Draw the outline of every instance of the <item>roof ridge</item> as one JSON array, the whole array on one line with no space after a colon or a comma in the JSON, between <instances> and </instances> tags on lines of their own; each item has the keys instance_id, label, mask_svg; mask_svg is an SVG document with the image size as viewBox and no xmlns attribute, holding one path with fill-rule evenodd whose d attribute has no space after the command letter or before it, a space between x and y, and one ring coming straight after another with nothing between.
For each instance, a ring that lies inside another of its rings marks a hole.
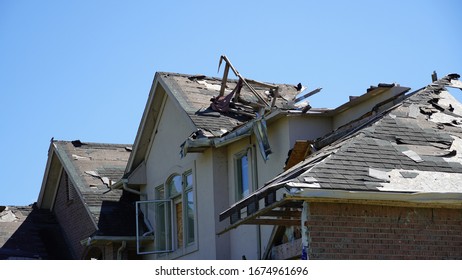
<instances>
[{"instance_id":1,"label":"roof ridge","mask_svg":"<svg viewBox=\"0 0 462 280\"><path fill-rule=\"evenodd\" d=\"M110 143L94 142L84 142L80 140L76 139L78 140L52 140L53 143L67 143L83 145L96 146L100 146L105 147L103 146L114 147L119 147L123 148L129 146L127 147L131 147L133 144L114 143Z\"/></svg>"}]
</instances>

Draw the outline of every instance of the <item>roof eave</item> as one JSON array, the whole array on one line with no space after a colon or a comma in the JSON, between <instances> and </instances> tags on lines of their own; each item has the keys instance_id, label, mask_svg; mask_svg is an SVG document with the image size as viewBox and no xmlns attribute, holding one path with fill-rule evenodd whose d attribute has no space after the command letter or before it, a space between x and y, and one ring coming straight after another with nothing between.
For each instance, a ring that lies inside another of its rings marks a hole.
<instances>
[{"instance_id":1,"label":"roof eave","mask_svg":"<svg viewBox=\"0 0 462 280\"><path fill-rule=\"evenodd\" d=\"M287 189L281 199L233 223L221 231L216 234L220 235L245 224L253 224L252 220L257 221L260 216L263 216L270 211L283 206L287 202L305 201L309 202L348 203L352 203L374 205L418 207L422 207L462 209L462 193L455 193L419 192L408 193L398 192L385 192L379 191L375 192L371 191L319 189L305 188L300 192L292 195ZM243 202L253 198L247 197L223 212L220 216L225 215L230 212L241 211Z\"/></svg>"},{"instance_id":2,"label":"roof eave","mask_svg":"<svg viewBox=\"0 0 462 280\"><path fill-rule=\"evenodd\" d=\"M300 193L294 194L287 194L284 199L297 200L334 199L338 200L367 201L385 201L393 203L412 203L419 204L423 206L432 205L438 205L442 207L462 208L462 193L458 192L404 192L378 191L346 190L327 189L305 188Z\"/></svg>"},{"instance_id":3,"label":"roof eave","mask_svg":"<svg viewBox=\"0 0 462 280\"><path fill-rule=\"evenodd\" d=\"M205 138L192 139L190 138L186 139L181 146L181 151L180 153L183 158L187 153L202 152L211 147L217 148L222 147L239 140L243 138L251 135L255 120L252 120L233 131L221 137Z\"/></svg>"}]
</instances>

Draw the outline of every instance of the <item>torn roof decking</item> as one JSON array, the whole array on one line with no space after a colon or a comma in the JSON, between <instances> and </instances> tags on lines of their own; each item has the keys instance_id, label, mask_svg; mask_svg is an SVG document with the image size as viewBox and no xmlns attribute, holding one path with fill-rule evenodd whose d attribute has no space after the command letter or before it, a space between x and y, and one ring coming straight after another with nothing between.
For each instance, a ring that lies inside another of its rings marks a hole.
<instances>
[{"instance_id":1,"label":"torn roof decking","mask_svg":"<svg viewBox=\"0 0 462 280\"><path fill-rule=\"evenodd\" d=\"M60 160L81 197L98 228L97 235L114 236L129 236L134 235L134 211L127 211L133 208L133 202L139 199L135 195L127 193L120 189L109 189L110 186L121 179L124 173L131 149L131 145L108 144L96 143L85 143L78 141L54 141L53 144ZM133 224L133 228L129 226Z\"/></svg>"},{"instance_id":2,"label":"torn roof decking","mask_svg":"<svg viewBox=\"0 0 462 280\"><path fill-rule=\"evenodd\" d=\"M235 204L219 216L221 220L231 216L234 223L238 221L243 210L263 199L265 207L259 211L254 209L240 222L249 223L260 223L258 216L264 216L266 211L272 211L284 203L279 194L279 202L274 198L276 191L283 192L282 197L297 199L311 199L324 191L343 191L351 194L370 193L380 193L399 194L388 198L400 201L400 195L425 193L438 198L437 194L455 194L453 203L461 206L462 181L462 105L443 86L453 86L453 81L457 83L458 74L444 77L444 78L406 97L399 104L384 112L368 118L366 123L361 123L358 129L353 129L332 143L323 146L320 150L269 182L249 197ZM238 212L238 217L232 217ZM362 198L368 200L367 195ZM317 142L323 142L322 138Z\"/></svg>"},{"instance_id":3,"label":"torn roof decking","mask_svg":"<svg viewBox=\"0 0 462 280\"><path fill-rule=\"evenodd\" d=\"M154 79L140 125L135 139L133 152L128 162L125 174L130 174L143 163L150 144L155 127L162 110L162 104L165 97L171 98L178 107L190 120L195 129L181 146L180 153L183 157L189 152L202 152L210 147L218 147L240 139L251 134L253 126L252 122L256 121L256 116L260 109L250 106L258 100L248 87L242 86L240 93L240 102L233 101L234 110L226 113L213 110L213 100L220 96L220 90L222 86L222 79L203 75L193 75L163 72L157 72ZM397 96L404 94L410 89L394 84L384 84L371 88L367 93L344 104L336 109L327 109L311 108L306 111L309 106L301 107L295 106L294 101L298 96L307 94L302 85L297 86L285 84L263 83L246 79L257 93L272 105L266 113L265 120L276 119L282 116L307 114L305 115L330 117L336 113L340 113L349 109L364 101L382 94L392 88ZM240 80L227 79L224 97L236 88ZM274 94L274 88L277 88L277 94ZM315 89L316 92L321 89Z\"/></svg>"},{"instance_id":4,"label":"torn roof decking","mask_svg":"<svg viewBox=\"0 0 462 280\"><path fill-rule=\"evenodd\" d=\"M182 74L161 72L159 75L168 87L182 108L189 116L197 128L208 132L210 137L219 137L235 129L251 119L248 115L236 113L223 114L211 109L211 99L219 96L222 81L220 78L208 77L200 75L186 75ZM294 85L280 84L270 84L279 87L279 96L276 100L275 105L276 108L282 108L287 105L288 101L293 100L299 92ZM245 101L255 103L258 101L248 88L243 86L240 92L240 98ZM266 96L270 93L268 87L261 86L250 81L249 82L259 94L261 96ZM237 86L238 80L228 79L226 84L225 95L228 94ZM268 97L267 101L270 101Z\"/></svg>"}]
</instances>

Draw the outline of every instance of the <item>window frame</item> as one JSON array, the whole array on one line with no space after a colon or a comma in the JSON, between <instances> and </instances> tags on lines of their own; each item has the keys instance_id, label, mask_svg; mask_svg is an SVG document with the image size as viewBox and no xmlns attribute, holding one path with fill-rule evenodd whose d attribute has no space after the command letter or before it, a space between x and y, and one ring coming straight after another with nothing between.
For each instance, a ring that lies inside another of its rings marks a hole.
<instances>
[{"instance_id":1,"label":"window frame","mask_svg":"<svg viewBox=\"0 0 462 280\"><path fill-rule=\"evenodd\" d=\"M234 160L233 158L234 168L234 201L237 202L250 195L255 191L256 179L256 161L254 155L254 150L252 146L250 146L234 154ZM242 188L242 165L241 161L243 157L247 157L247 182L248 186L247 195Z\"/></svg>"},{"instance_id":2,"label":"window frame","mask_svg":"<svg viewBox=\"0 0 462 280\"><path fill-rule=\"evenodd\" d=\"M178 255L183 255L192 251L197 250L198 237L197 230L198 226L197 215L197 210L195 180L193 169L191 168L183 172L175 172L171 174L167 178L163 183L153 188L154 200L146 201L139 201L139 203L150 203L157 204L154 208L154 235L162 234L165 240L157 241L154 237L154 247L162 249L148 252L139 252L139 254L158 254L166 256ZM173 193L171 190L173 180L180 175L181 180L181 191ZM163 207L163 217L161 221L162 225L158 225L158 214L157 210L159 206ZM188 204L191 200L193 204L192 209L188 209ZM162 231L157 231L159 226L163 226ZM181 217L177 217L178 211L181 211ZM181 210L175 207L181 204ZM192 223L188 216L192 215ZM179 232L178 226L182 226ZM140 235L137 232L137 237ZM164 242L165 244L157 243Z\"/></svg>"}]
</instances>

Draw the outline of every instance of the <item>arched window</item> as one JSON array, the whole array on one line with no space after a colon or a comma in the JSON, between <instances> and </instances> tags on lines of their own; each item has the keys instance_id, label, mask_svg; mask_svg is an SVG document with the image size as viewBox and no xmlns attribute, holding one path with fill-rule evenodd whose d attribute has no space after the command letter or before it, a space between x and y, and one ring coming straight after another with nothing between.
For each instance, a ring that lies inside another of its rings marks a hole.
<instances>
[{"instance_id":1,"label":"arched window","mask_svg":"<svg viewBox=\"0 0 462 280\"><path fill-rule=\"evenodd\" d=\"M193 176L192 169L181 174L176 173L169 176L163 185L157 186L154 190L154 201L152 201L154 208L154 221L155 251L162 252L181 249L187 247L195 242L195 202Z\"/></svg>"}]
</instances>

